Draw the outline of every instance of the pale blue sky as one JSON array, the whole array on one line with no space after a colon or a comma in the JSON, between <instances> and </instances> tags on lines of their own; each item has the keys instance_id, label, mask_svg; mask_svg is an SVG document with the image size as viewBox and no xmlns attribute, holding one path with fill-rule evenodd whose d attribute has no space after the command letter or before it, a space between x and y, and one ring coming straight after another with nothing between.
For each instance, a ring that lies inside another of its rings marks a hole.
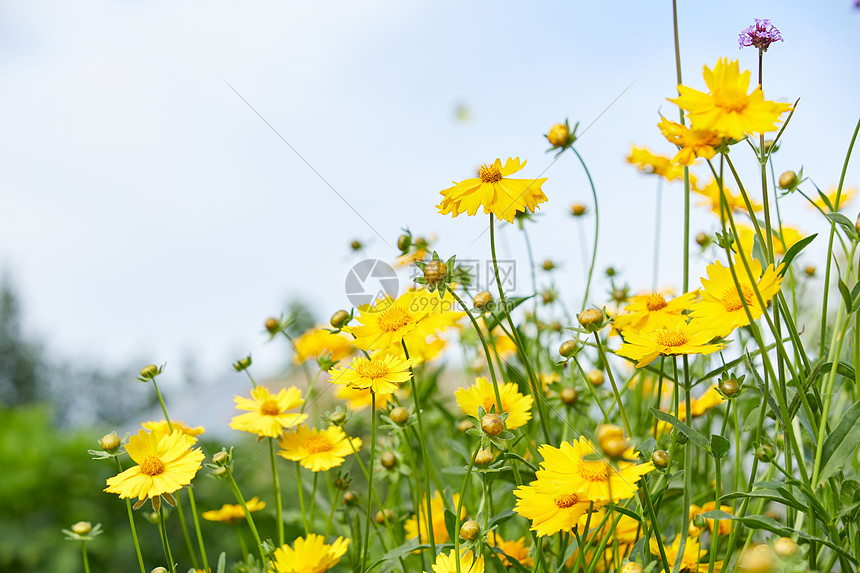
<instances>
[{"instance_id":1,"label":"pale blue sky","mask_svg":"<svg viewBox=\"0 0 860 573\"><path fill-rule=\"evenodd\" d=\"M0 2L0 89L5 103L0 126L0 266L10 271L24 298L27 331L44 338L54 353L120 364L134 356L178 365L187 351L197 354L203 377L228 372L230 362L251 350L264 371L281 362L284 346L267 346L259 333L264 317L278 312L291 294L310 300L321 319L347 304L342 284L352 262L347 245L355 237L368 243L367 256L392 259L395 239L404 225L419 234L438 233L440 254L485 259L485 217L451 219L435 213L440 190L470 175L478 164L515 155L529 161L521 176L535 177L552 161L541 133L566 117L588 124L628 85L633 85L577 143L596 180L603 213L598 269L615 264L636 289L651 286L654 182L623 163L632 142L670 152L655 127L661 111L672 118L675 77L670 2L424 3L348 2L27 2ZM757 17L771 18L786 38L765 56L765 92L769 99L801 102L776 160L778 171L802 166L823 187L835 185L860 108L858 70L860 12L845 0L825 2L679 2L684 82L702 89L701 68L724 56L739 58L744 69L756 66L755 50L738 51L737 34ZM575 307L583 289L579 235L567 211L572 201L591 203L584 176L571 155L545 173L548 201L532 237L537 260L551 257L566 264L559 278L568 303ZM665 188L663 286L678 286L681 260L681 195L676 185ZM227 79L353 207L346 206L222 81ZM785 215L808 233L825 228L796 196L785 201ZM527 278L521 237L511 229L500 238ZM753 158L739 146L737 160L752 187L757 182ZM715 229L711 216L697 210L692 232ZM454 111L460 103L470 108L471 122L457 122ZM854 161L847 182L860 184L860 168ZM697 258L695 273L707 262Z\"/></svg>"}]
</instances>

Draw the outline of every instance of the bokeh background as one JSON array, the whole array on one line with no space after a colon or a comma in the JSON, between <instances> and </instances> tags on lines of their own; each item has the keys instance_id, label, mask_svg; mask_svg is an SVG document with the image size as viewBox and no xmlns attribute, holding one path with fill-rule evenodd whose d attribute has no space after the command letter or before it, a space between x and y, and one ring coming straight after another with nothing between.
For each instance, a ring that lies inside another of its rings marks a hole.
<instances>
[{"instance_id":1,"label":"bokeh background","mask_svg":"<svg viewBox=\"0 0 860 573\"><path fill-rule=\"evenodd\" d=\"M130 382L144 363L168 363L164 384L175 411L193 423L226 424L234 395L247 385L229 364L251 352L259 377L289 376L289 348L266 342L263 319L301 308L304 323L324 322L335 309L349 307L343 284L351 265L367 257L393 261L401 228L431 239L443 258L488 259L485 217L451 219L435 212L440 190L472 175L479 164L511 156L529 160L522 177L545 176L547 197L531 236L537 261L550 258L562 265L553 277L575 311L584 289L584 254L593 244L593 207L586 179L572 155L554 162L542 133L565 118L586 128L578 145L598 188L602 228L596 268L615 267L635 291L652 286L656 184L624 162L632 143L671 153L655 126L661 112L674 120L675 73L671 2L481 2L476 3L143 1L0 2L0 273L0 436L0 569L73 570L78 548L63 542L58 529L80 519L118 521L98 559L122 558L130 549L115 498L97 492L107 472L81 453L106 431L130 429L154 414L149 389ZM701 68L724 56L740 59L742 68L756 67L756 51L738 49L737 35L757 17L771 19L785 37L765 55L764 85L768 99L800 103L775 160L777 171L802 168L823 190L836 185L859 110L860 12L850 0L822 2L678 2L683 82L702 90ZM659 286L680 288L683 213L681 187L676 183L663 189ZM531 286L521 237L505 230L500 235L501 257L517 261L518 290ZM810 233L823 226L800 196L782 202L783 218ZM694 211L693 232L717 230L713 218L702 209ZM568 213L571 202L588 204L591 215L574 221ZM818 265L826 246L817 240L804 257ZM738 165L754 175L754 158L738 149ZM602 304L609 281L600 277L591 300ZM206 429L222 441L238 438L215 424ZM847 186L860 183L857 161L848 168ZM707 263L696 259L693 275Z\"/></svg>"}]
</instances>

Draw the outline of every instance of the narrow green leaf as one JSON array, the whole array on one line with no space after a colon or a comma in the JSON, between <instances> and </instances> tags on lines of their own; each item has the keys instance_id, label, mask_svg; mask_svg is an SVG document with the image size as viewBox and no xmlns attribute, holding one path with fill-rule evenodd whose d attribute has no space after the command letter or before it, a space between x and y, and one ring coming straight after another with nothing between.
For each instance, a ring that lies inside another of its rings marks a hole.
<instances>
[{"instance_id":1,"label":"narrow green leaf","mask_svg":"<svg viewBox=\"0 0 860 573\"><path fill-rule=\"evenodd\" d=\"M796 500L790 500L780 495L775 491L771 489L761 489L749 493L743 492L736 492L725 495L721 497L721 501L726 501L741 498L763 499L784 505L795 509L802 512L807 513L809 508L804 506Z\"/></svg>"},{"instance_id":2,"label":"narrow green leaf","mask_svg":"<svg viewBox=\"0 0 860 573\"><path fill-rule=\"evenodd\" d=\"M800 240L792 245L788 250L784 258L782 259L781 264L784 264L780 272L780 274L784 275L793 260L799 255L801 251L817 237L817 234L813 234Z\"/></svg>"},{"instance_id":3,"label":"narrow green leaf","mask_svg":"<svg viewBox=\"0 0 860 573\"><path fill-rule=\"evenodd\" d=\"M850 314L852 311L853 305L853 300L847 286L840 276L838 279L838 287L841 295L845 304L847 312Z\"/></svg>"},{"instance_id":4,"label":"narrow green leaf","mask_svg":"<svg viewBox=\"0 0 860 573\"><path fill-rule=\"evenodd\" d=\"M730 444L728 440L722 436L714 434L712 433L710 445L712 455L718 460L725 456L728 452L730 448Z\"/></svg>"},{"instance_id":5,"label":"narrow green leaf","mask_svg":"<svg viewBox=\"0 0 860 573\"><path fill-rule=\"evenodd\" d=\"M497 308L483 318L489 332L491 331L506 317L505 309L501 307L501 303L500 301L496 304ZM507 297L507 307L509 311L512 311L520 305L534 296L533 294L527 297Z\"/></svg>"},{"instance_id":6,"label":"narrow green leaf","mask_svg":"<svg viewBox=\"0 0 860 573\"><path fill-rule=\"evenodd\" d=\"M652 407L649 409L657 419L670 424L704 450L710 452L710 445L708 440L705 436L679 420L672 415Z\"/></svg>"},{"instance_id":7,"label":"narrow green leaf","mask_svg":"<svg viewBox=\"0 0 860 573\"><path fill-rule=\"evenodd\" d=\"M829 434L824 443L822 453L822 467L816 487L833 475L850 459L860 443L860 400L851 406L848 411L843 414L836 428Z\"/></svg>"},{"instance_id":8,"label":"narrow green leaf","mask_svg":"<svg viewBox=\"0 0 860 573\"><path fill-rule=\"evenodd\" d=\"M226 567L226 553L222 552L219 556L216 569L216 573L225 573Z\"/></svg>"}]
</instances>

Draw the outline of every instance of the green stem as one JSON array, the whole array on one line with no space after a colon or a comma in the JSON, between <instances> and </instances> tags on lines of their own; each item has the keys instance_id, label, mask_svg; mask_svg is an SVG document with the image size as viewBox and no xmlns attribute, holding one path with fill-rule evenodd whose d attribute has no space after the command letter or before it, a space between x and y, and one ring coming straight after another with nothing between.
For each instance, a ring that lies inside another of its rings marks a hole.
<instances>
[{"instance_id":1,"label":"green stem","mask_svg":"<svg viewBox=\"0 0 860 573\"><path fill-rule=\"evenodd\" d=\"M302 518L302 522L305 534L307 536L310 532L307 520L304 499L304 495L301 474L301 466L299 461L295 461L298 496Z\"/></svg>"},{"instance_id":2,"label":"green stem","mask_svg":"<svg viewBox=\"0 0 860 573\"><path fill-rule=\"evenodd\" d=\"M85 573L90 573L90 569L86 545L86 541L82 539L81 543L82 555L82 559Z\"/></svg>"},{"instance_id":3,"label":"green stem","mask_svg":"<svg viewBox=\"0 0 860 573\"><path fill-rule=\"evenodd\" d=\"M633 435L628 418L621 399L616 383L598 332L594 332L594 335L601 360L609 377L613 392L620 411L623 423L628 437L632 437Z\"/></svg>"},{"instance_id":4,"label":"green stem","mask_svg":"<svg viewBox=\"0 0 860 573\"><path fill-rule=\"evenodd\" d=\"M268 437L269 445L271 469L272 473L273 491L276 508L276 520L278 541L279 548L285 544L282 498L279 477L279 473L277 469L273 437Z\"/></svg>"},{"instance_id":5,"label":"green stem","mask_svg":"<svg viewBox=\"0 0 860 573\"><path fill-rule=\"evenodd\" d=\"M599 228L599 209L596 188L589 170L583 159L577 150L572 145L570 148L576 156L580 163L587 177L590 187L594 204L595 216L594 241L591 260L587 277L587 281L582 304L582 309L586 308L596 260L598 246Z\"/></svg>"},{"instance_id":6,"label":"green stem","mask_svg":"<svg viewBox=\"0 0 860 573\"><path fill-rule=\"evenodd\" d=\"M364 547L362 555L361 569L362 573L366 570L367 559L369 550L370 526L372 512L373 490L373 473L375 452L376 440L376 405L375 393L371 388L371 436L370 459L368 465L369 470L368 481L368 485L369 489L365 528Z\"/></svg>"},{"instance_id":7,"label":"green stem","mask_svg":"<svg viewBox=\"0 0 860 573\"><path fill-rule=\"evenodd\" d=\"M168 563L171 573L176 573L176 569L169 543L169 540L167 534L163 505L159 505L158 514L159 512L159 525L165 557Z\"/></svg>"},{"instance_id":8,"label":"green stem","mask_svg":"<svg viewBox=\"0 0 860 573\"><path fill-rule=\"evenodd\" d=\"M466 491L471 474L474 467L475 460L480 449L480 443L478 447L471 456L467 470L461 489L454 518L454 527L453 531L455 555L455 565L456 573L461 573L461 566L459 557L460 553L460 536L461 520L460 516L463 508Z\"/></svg>"},{"instance_id":9,"label":"green stem","mask_svg":"<svg viewBox=\"0 0 860 573\"><path fill-rule=\"evenodd\" d=\"M226 470L226 476L230 488L236 499L244 510L244 515L255 540L261 560L261 566L265 566L267 560L261 539L250 511L248 510L246 502L236 482L231 470L228 466L223 466Z\"/></svg>"},{"instance_id":10,"label":"green stem","mask_svg":"<svg viewBox=\"0 0 860 573\"><path fill-rule=\"evenodd\" d=\"M133 516L132 504L129 498L125 499L129 521L135 548L141 573L146 573L146 568L143 559L139 541L137 534ZM115 458L119 473L123 471L122 466L118 458Z\"/></svg>"}]
</instances>

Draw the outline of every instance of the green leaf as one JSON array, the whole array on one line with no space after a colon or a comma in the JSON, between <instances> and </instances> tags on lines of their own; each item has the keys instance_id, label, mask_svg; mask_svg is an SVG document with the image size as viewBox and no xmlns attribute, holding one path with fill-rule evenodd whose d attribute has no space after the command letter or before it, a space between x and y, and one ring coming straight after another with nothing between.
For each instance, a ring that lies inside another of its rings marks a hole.
<instances>
[{"instance_id":1,"label":"green leaf","mask_svg":"<svg viewBox=\"0 0 860 573\"><path fill-rule=\"evenodd\" d=\"M798 241L789 248L781 262L785 266L781 268L780 274L784 275L794 258L798 256L802 250L816 238L818 234L813 234Z\"/></svg>"},{"instance_id":2,"label":"green leaf","mask_svg":"<svg viewBox=\"0 0 860 573\"><path fill-rule=\"evenodd\" d=\"M735 520L739 518L727 512L720 510L713 510L706 512L698 514L698 515L705 519L727 520Z\"/></svg>"},{"instance_id":3,"label":"green leaf","mask_svg":"<svg viewBox=\"0 0 860 573\"><path fill-rule=\"evenodd\" d=\"M860 400L851 406L848 411L843 414L836 428L829 434L824 443L822 453L822 468L816 488L828 478L835 474L852 456L860 442Z\"/></svg>"},{"instance_id":4,"label":"green leaf","mask_svg":"<svg viewBox=\"0 0 860 573\"><path fill-rule=\"evenodd\" d=\"M222 552L219 556L217 564L216 573L225 573L226 567L226 553Z\"/></svg>"},{"instance_id":5,"label":"green leaf","mask_svg":"<svg viewBox=\"0 0 860 573\"><path fill-rule=\"evenodd\" d=\"M825 216L832 222L842 226L848 236L854 238L857 234L855 223L840 213L829 213Z\"/></svg>"},{"instance_id":6,"label":"green leaf","mask_svg":"<svg viewBox=\"0 0 860 573\"><path fill-rule=\"evenodd\" d=\"M371 564L370 564L366 571L369 571L380 565L385 561L402 557L408 555L414 551L418 551L429 548L430 544L419 544L416 539L412 539L389 551Z\"/></svg>"},{"instance_id":7,"label":"green leaf","mask_svg":"<svg viewBox=\"0 0 860 573\"><path fill-rule=\"evenodd\" d=\"M505 309L501 307L501 300L495 304L497 308L487 315L484 316L484 321L487 327L488 331L492 331L506 316ZM509 311L512 311L524 302L536 295L531 295L527 297L507 297L507 307Z\"/></svg>"},{"instance_id":8,"label":"green leaf","mask_svg":"<svg viewBox=\"0 0 860 573\"><path fill-rule=\"evenodd\" d=\"M710 446L713 457L718 460L725 456L728 452L730 448L730 444L728 440L722 436L714 434L712 434L711 439Z\"/></svg>"},{"instance_id":9,"label":"green leaf","mask_svg":"<svg viewBox=\"0 0 860 573\"><path fill-rule=\"evenodd\" d=\"M492 518L489 522L489 528L499 525L507 521L512 518L516 515L512 509L508 509L495 515Z\"/></svg>"},{"instance_id":10,"label":"green leaf","mask_svg":"<svg viewBox=\"0 0 860 573\"><path fill-rule=\"evenodd\" d=\"M710 445L708 440L705 436L679 420L670 414L651 407L650 410L657 419L670 424L704 450L710 452Z\"/></svg>"},{"instance_id":11,"label":"green leaf","mask_svg":"<svg viewBox=\"0 0 860 573\"><path fill-rule=\"evenodd\" d=\"M761 407L760 406L756 406L748 413L744 421L742 429L742 433L748 433L757 427L759 415Z\"/></svg>"},{"instance_id":12,"label":"green leaf","mask_svg":"<svg viewBox=\"0 0 860 573\"><path fill-rule=\"evenodd\" d=\"M852 311L852 306L853 300L847 286L840 276L838 278L838 285L839 291L842 297L846 307L847 312L850 314Z\"/></svg>"},{"instance_id":13,"label":"green leaf","mask_svg":"<svg viewBox=\"0 0 860 573\"><path fill-rule=\"evenodd\" d=\"M803 506L800 502L795 499L788 499L782 496L776 491L772 489L760 489L749 493L743 492L736 492L722 496L721 501L727 501L740 498L762 499L778 503L795 509L804 513L808 513L808 507Z\"/></svg>"}]
</instances>

